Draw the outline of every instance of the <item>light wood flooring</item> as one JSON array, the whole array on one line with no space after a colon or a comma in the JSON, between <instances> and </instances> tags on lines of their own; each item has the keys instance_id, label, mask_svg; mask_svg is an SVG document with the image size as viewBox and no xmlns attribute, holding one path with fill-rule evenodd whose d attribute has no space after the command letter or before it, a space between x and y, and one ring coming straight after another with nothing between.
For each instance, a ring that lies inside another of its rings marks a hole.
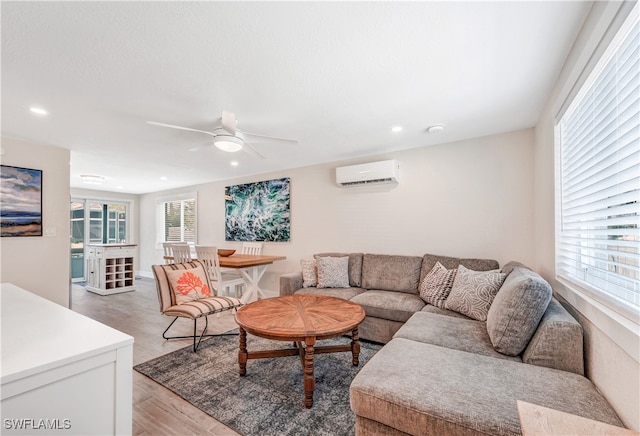
<instances>
[{"instance_id":1,"label":"light wood flooring","mask_svg":"<svg viewBox=\"0 0 640 436\"><path fill-rule=\"evenodd\" d=\"M126 333L134 337L133 360L134 365L192 344L190 339L168 341L162 338L162 333L174 318L160 315L154 279L142 278L136 280L136 290L132 292L103 296L86 291L84 287L77 285L72 286L72 310ZM238 435L233 430L201 411L170 391L133 370L133 435ZM209 316L209 333L218 333L227 331L237 326L232 311L227 311L219 316ZM193 322L180 318L168 333L180 335L192 334Z\"/></svg>"}]
</instances>

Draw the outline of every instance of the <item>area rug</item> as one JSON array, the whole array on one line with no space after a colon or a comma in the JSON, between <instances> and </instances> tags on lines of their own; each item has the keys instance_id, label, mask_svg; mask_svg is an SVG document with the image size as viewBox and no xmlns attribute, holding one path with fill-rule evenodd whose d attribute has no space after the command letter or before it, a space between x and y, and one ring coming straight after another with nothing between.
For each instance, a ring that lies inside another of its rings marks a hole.
<instances>
[{"instance_id":1,"label":"area rug","mask_svg":"<svg viewBox=\"0 0 640 436\"><path fill-rule=\"evenodd\" d=\"M238 336L217 336L203 342L196 354L189 346L138 365L133 368L169 389L196 407L245 436L284 435L354 435L355 417L349 406L349 386L358 371L382 346L378 344L361 341L360 366L352 366L350 352L314 355L314 371L316 382L313 408L305 409L303 401L303 372L299 356L259 359L252 359L247 362L247 374L243 378L238 375ZM250 351L290 347L289 343L267 340L248 335L246 348ZM348 343L349 338L341 337L319 342L318 345Z\"/></svg>"}]
</instances>

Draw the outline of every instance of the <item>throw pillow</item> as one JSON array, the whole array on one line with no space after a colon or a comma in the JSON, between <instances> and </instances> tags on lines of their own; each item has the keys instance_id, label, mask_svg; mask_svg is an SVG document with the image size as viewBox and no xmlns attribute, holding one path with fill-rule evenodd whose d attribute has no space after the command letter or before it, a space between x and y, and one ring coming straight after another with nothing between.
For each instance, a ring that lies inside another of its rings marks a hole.
<instances>
[{"instance_id":1,"label":"throw pillow","mask_svg":"<svg viewBox=\"0 0 640 436\"><path fill-rule=\"evenodd\" d=\"M203 267L200 265L195 268L188 269L168 270L166 272L170 286L174 293L176 304L182 304L199 299L204 298L211 297L212 294L207 282L206 274Z\"/></svg>"},{"instance_id":2,"label":"throw pillow","mask_svg":"<svg viewBox=\"0 0 640 436\"><path fill-rule=\"evenodd\" d=\"M301 259L301 265L303 281L303 288L311 287L315 287L317 284L317 265L315 260L309 260Z\"/></svg>"},{"instance_id":3,"label":"throw pillow","mask_svg":"<svg viewBox=\"0 0 640 436\"><path fill-rule=\"evenodd\" d=\"M420 296L425 302L440 308L445 308L445 302L451 291L454 281L456 275L457 269L448 270L438 261L431 270L424 278L420 284L419 288Z\"/></svg>"},{"instance_id":4,"label":"throw pillow","mask_svg":"<svg viewBox=\"0 0 640 436\"><path fill-rule=\"evenodd\" d=\"M451 310L461 313L467 316L480 321L486 321L488 312L491 305L507 274L496 271L476 271L470 270L461 265L459 265L451 291L445 303L445 308Z\"/></svg>"},{"instance_id":5,"label":"throw pillow","mask_svg":"<svg viewBox=\"0 0 640 436\"><path fill-rule=\"evenodd\" d=\"M514 356L519 355L525 348L533 336L552 298L552 288L541 276L525 267L515 267L505 280L499 292L496 296L487 314L487 331L495 350L503 354Z\"/></svg>"},{"instance_id":6,"label":"throw pillow","mask_svg":"<svg viewBox=\"0 0 640 436\"><path fill-rule=\"evenodd\" d=\"M316 260L318 277L317 288L348 288L349 286L348 265L349 257L318 257Z\"/></svg>"}]
</instances>

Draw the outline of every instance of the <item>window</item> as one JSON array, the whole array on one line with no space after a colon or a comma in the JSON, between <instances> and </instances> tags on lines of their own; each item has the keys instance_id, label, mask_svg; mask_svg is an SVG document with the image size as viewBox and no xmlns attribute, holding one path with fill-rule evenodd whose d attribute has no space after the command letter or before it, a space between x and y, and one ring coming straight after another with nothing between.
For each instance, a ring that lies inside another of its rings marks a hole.
<instances>
[{"instance_id":1,"label":"window","mask_svg":"<svg viewBox=\"0 0 640 436\"><path fill-rule=\"evenodd\" d=\"M158 201L158 209L160 220L160 232L159 242L185 242L195 244L196 240L197 217L196 212L196 199L194 195L189 198Z\"/></svg>"},{"instance_id":2,"label":"window","mask_svg":"<svg viewBox=\"0 0 640 436\"><path fill-rule=\"evenodd\" d=\"M569 281L618 312L637 321L640 310L640 28L637 6L607 51L561 118L557 126L560 151L559 216L556 253L556 272L559 277Z\"/></svg>"}]
</instances>

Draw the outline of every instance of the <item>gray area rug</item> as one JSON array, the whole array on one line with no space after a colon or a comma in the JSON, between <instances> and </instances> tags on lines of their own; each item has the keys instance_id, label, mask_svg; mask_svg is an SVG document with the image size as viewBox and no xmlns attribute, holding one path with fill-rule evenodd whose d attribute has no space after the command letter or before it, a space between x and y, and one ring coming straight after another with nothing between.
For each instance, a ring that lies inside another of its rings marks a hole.
<instances>
[{"instance_id":1,"label":"gray area rug","mask_svg":"<svg viewBox=\"0 0 640 436\"><path fill-rule=\"evenodd\" d=\"M316 382L313 408L305 409L303 401L303 372L299 356L259 359L252 359L247 362L247 375L239 377L237 360L238 344L238 335L225 335L203 341L197 353L193 353L190 346L135 366L134 369L174 392L196 407L245 436L284 435L354 435L355 417L349 406L349 385L359 370L383 345L361 341L360 366L352 366L350 352L319 354L314 357L314 371ZM248 351L283 348L290 347L289 343L267 340L248 335L247 344ZM318 345L347 343L351 340L346 336L318 342Z\"/></svg>"}]
</instances>

